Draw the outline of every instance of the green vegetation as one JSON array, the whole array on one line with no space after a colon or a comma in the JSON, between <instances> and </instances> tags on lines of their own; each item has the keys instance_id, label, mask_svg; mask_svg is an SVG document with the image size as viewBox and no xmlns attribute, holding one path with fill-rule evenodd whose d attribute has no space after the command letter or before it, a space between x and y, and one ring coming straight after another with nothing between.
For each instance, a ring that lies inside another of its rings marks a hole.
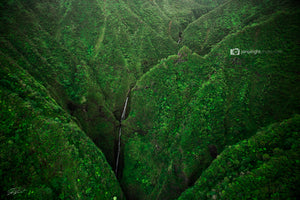
<instances>
[{"instance_id":1,"label":"green vegetation","mask_svg":"<svg viewBox=\"0 0 300 200\"><path fill-rule=\"evenodd\" d=\"M1 199L9 198L16 199L111 199L114 195L121 199L125 197L114 175L103 154L78 126L72 117L61 108L50 95L46 88L39 83L27 72L18 65L12 62L2 62L3 65L0 70L1 80L0 101L1 115L1 162L0 166L1 182ZM1 60L5 60L2 53Z\"/></svg>"},{"instance_id":2,"label":"green vegetation","mask_svg":"<svg viewBox=\"0 0 300 200\"><path fill-rule=\"evenodd\" d=\"M214 45L221 41L228 35L236 32L247 26L259 23L269 18L278 11L284 11L289 12L291 7L296 6L295 1L285 0L263 0L259 1L253 0L242 1L238 0L228 0L223 4L218 7L207 14L203 15L192 23L191 22L184 32L185 38L184 44L188 46L197 53L201 55L204 55L208 53Z\"/></svg>"},{"instance_id":3,"label":"green vegetation","mask_svg":"<svg viewBox=\"0 0 300 200\"><path fill-rule=\"evenodd\" d=\"M296 197L299 186L299 171L290 170L299 167L299 148L300 142L298 133L300 121L300 116L298 115L280 123L276 123L260 130L252 137L246 140L241 141L237 144L232 146L228 146L211 164L202 174L193 187L184 192L179 199L288 199Z\"/></svg>"},{"instance_id":4,"label":"green vegetation","mask_svg":"<svg viewBox=\"0 0 300 200\"><path fill-rule=\"evenodd\" d=\"M0 120L0 149L1 199L186 199L295 199L299 194L299 113L299 48L298 42L300 13L293 0L243 0L183 0L179 1L165 0L65 0L61 1L11 0L0 3L1 18L0 23ZM130 98L126 118L122 123L121 157L118 178L114 175L120 119L127 94ZM240 48L240 55L231 55L233 48Z\"/></svg>"},{"instance_id":5,"label":"green vegetation","mask_svg":"<svg viewBox=\"0 0 300 200\"><path fill-rule=\"evenodd\" d=\"M300 97L297 82L298 77L295 52L300 51L294 42L298 37L290 33L297 31L294 25L299 17L298 13L290 14L283 12L278 12L267 20L255 25L248 26L236 33L228 36L220 43L204 58L192 53L187 47L183 47L176 56L171 56L153 68L138 81L132 92L131 112L126 122L129 135L136 132L137 134L126 141L125 154L125 163L123 183L129 192L131 188L140 193L133 192L134 197L139 199L147 195L150 199L161 198L176 198L182 190L193 184L213 160L209 152L209 145L215 145L220 153L228 147L252 136L258 129L276 121L280 121L296 113L297 101ZM234 47L239 47L243 49L253 49L253 43L248 41L255 41L255 49L265 49L265 47L272 47L280 52L271 56L265 53L254 55L245 54L238 56L230 56L229 50ZM259 38L255 32L260 31Z\"/></svg>"}]
</instances>

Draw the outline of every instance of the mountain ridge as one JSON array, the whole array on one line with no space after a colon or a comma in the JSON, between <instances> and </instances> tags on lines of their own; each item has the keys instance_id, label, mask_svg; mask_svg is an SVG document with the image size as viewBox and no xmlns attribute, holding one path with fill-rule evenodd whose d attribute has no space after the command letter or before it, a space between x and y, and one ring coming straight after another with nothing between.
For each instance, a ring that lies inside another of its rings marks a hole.
<instances>
[{"instance_id":1,"label":"mountain ridge","mask_svg":"<svg viewBox=\"0 0 300 200\"><path fill-rule=\"evenodd\" d=\"M298 192L291 192L299 177L297 173L297 161L285 159L297 158L299 142L297 127L299 110L297 102L299 92L297 66L299 48L296 44L299 27L297 20L299 13L293 0L277 1L224 1L186 0L177 2L164 0L160 1L102 1L98 0L48 1L43 2L13 0L0 3L1 17L1 59L0 101L1 111L1 159L0 172L3 178L1 185L1 198L26 199L114 199L188 199L235 198L235 192L253 197L295 198ZM272 152L264 149L255 155L241 156L237 147L245 141L251 143L248 150L256 149L257 144L252 142L260 128L272 126L280 127L280 123L284 125L280 133L289 132L289 138L275 141L277 145L283 147ZM287 175L277 170L278 177L270 176L260 168L251 168L251 175L261 178L248 183L244 191L235 181L250 180L249 174L243 176L234 174L241 171L234 167L247 167L247 163L259 163L259 165L288 171ZM128 111L122 124L120 171L117 178L113 174L117 151L119 122L125 100L129 94ZM216 171L216 176L204 189L201 185L211 171ZM235 48L242 50L262 50L256 53L243 52L239 55L232 55L230 50ZM225 166L230 153L234 156L233 163L222 169L214 165L218 162ZM260 192L251 193L255 183L266 184ZM269 178L275 183L260 182ZM288 181L293 171L297 175ZM277 189L279 179L283 185ZM219 177L223 177L223 181L217 183ZM182 32L182 41L177 44Z\"/></svg>"}]
</instances>

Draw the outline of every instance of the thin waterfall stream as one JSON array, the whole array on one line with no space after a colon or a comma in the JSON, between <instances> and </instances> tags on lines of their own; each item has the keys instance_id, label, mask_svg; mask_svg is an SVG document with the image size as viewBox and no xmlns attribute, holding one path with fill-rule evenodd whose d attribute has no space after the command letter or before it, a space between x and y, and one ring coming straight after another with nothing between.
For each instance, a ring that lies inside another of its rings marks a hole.
<instances>
[{"instance_id":1,"label":"thin waterfall stream","mask_svg":"<svg viewBox=\"0 0 300 200\"><path fill-rule=\"evenodd\" d=\"M116 164L115 173L117 178L118 172L118 168L120 156L121 147L121 143L122 127L122 120L124 120L125 119L126 111L127 106L129 97L127 96L123 110L120 120L119 136L118 141L118 148L117 155Z\"/></svg>"}]
</instances>

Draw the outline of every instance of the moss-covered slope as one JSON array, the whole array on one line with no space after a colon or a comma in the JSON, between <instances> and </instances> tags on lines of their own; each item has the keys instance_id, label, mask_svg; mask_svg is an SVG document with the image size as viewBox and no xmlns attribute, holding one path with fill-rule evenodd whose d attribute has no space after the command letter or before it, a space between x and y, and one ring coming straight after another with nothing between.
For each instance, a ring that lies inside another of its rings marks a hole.
<instances>
[{"instance_id":1,"label":"moss-covered slope","mask_svg":"<svg viewBox=\"0 0 300 200\"><path fill-rule=\"evenodd\" d=\"M104 153L109 164L114 167L114 148L119 118L126 94L138 78L160 59L176 52L177 48L176 41L181 24L195 19L192 9L200 9L203 14L217 5L199 2L183 1L176 4L170 2L163 5L154 1L106 1L94 0L34 1L13 0L0 3L1 19L0 23L1 43L1 168L1 188L5 198L8 193L16 198L87 198L106 199L116 196L122 198L122 193L107 163L102 154L85 135L86 133ZM171 11L176 8L182 12L179 19L175 19L176 12Z\"/></svg>"},{"instance_id":2,"label":"moss-covered slope","mask_svg":"<svg viewBox=\"0 0 300 200\"><path fill-rule=\"evenodd\" d=\"M299 135L300 121L300 116L296 115L295 117L273 124L258 131L254 136L235 145L227 147L211 164L202 174L193 187L184 192L179 199L185 200L202 199L295 199L299 194L299 181L300 177L299 168L299 151L300 139Z\"/></svg>"},{"instance_id":3,"label":"moss-covered slope","mask_svg":"<svg viewBox=\"0 0 300 200\"><path fill-rule=\"evenodd\" d=\"M287 160L297 158L299 113L299 58L298 54L299 16L295 1L219 0L215 1L201 0L63 0L59 1L11 0L0 3L0 56L1 155L1 198L32 199L125 199L125 194L128 199L188 199L216 198L233 199L243 195L251 197L293 198L298 195L293 184L299 182L297 171L298 161ZM127 95L130 95L127 118L122 123L122 141L119 177L124 195L113 173L121 112ZM231 55L234 48L240 48L240 55ZM240 186L243 181L249 183L247 189ZM263 141L277 140L272 144L263 144ZM276 171L277 175L271 174L263 168ZM250 156L244 158L240 148ZM266 185L259 189L255 184ZM279 182L284 184L276 190ZM294 172L295 178L288 179ZM280 170L288 170L285 175ZM218 154L222 154L214 161Z\"/></svg>"},{"instance_id":4,"label":"moss-covered slope","mask_svg":"<svg viewBox=\"0 0 300 200\"><path fill-rule=\"evenodd\" d=\"M184 39L183 44L189 46L192 50L201 55L207 54L211 49L211 48L223 39L228 35L236 32L240 30L245 27L254 23L258 23L268 18L279 10L283 11L284 10L289 11L292 6L298 7L295 1L287 0L261 0L263 1L249 0L244 1L236 0L228 0L215 9L204 15L203 15L198 19L189 24L187 28L184 31Z\"/></svg>"},{"instance_id":5,"label":"moss-covered slope","mask_svg":"<svg viewBox=\"0 0 300 200\"><path fill-rule=\"evenodd\" d=\"M113 148L116 135L116 129L126 94L138 78L159 60L177 51L177 39L181 21L188 19L194 13L190 10L206 6L212 9L214 4L204 5L196 3L189 4L187 0L166 6L158 5L155 1L141 0L119 1L81 0L45 1L41 2L33 0L27 1L15 0L1 3L1 50L5 56L9 57L32 75L38 81L43 84L59 104L71 114L77 118L80 125L87 134L105 154L110 164L114 163L114 152ZM175 19L175 14L169 12L176 7L183 5L190 5L183 8L180 20Z\"/></svg>"},{"instance_id":6,"label":"moss-covered slope","mask_svg":"<svg viewBox=\"0 0 300 200\"><path fill-rule=\"evenodd\" d=\"M73 118L56 103L44 86L38 82L25 70L10 58L5 58L1 51L1 65L0 74L1 78L0 95L0 120L1 136L0 171L1 179L0 183L1 193L1 199L112 199L115 195L119 199L125 199L117 180L103 154L78 126Z\"/></svg>"},{"instance_id":7,"label":"moss-covered slope","mask_svg":"<svg viewBox=\"0 0 300 200\"><path fill-rule=\"evenodd\" d=\"M292 9L288 12L277 12L264 21L250 25L234 34L229 35L212 49L211 53L203 58L191 52L187 47L182 48L177 55L171 56L145 74L137 83L132 92L131 112L126 122L128 135L125 147L125 167L122 182L126 191L131 198L144 199L172 199L178 197L183 190L194 183L201 174L210 164L218 152L222 152L226 146L234 144L253 135L259 128L290 117L299 111L299 92L297 67L299 47L295 43L299 29L296 25L299 14ZM236 47L241 48L242 55L230 55L230 50ZM262 50L255 54L255 50Z\"/></svg>"}]
</instances>

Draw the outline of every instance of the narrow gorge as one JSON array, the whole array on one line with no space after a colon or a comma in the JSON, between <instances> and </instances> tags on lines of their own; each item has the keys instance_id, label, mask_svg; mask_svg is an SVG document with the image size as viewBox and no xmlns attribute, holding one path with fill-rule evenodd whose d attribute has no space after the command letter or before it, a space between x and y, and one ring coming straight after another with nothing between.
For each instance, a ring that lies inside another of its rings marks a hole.
<instances>
[{"instance_id":1,"label":"narrow gorge","mask_svg":"<svg viewBox=\"0 0 300 200\"><path fill-rule=\"evenodd\" d=\"M183 0L179 1L165 0L43 0L8 0L0 3L0 162L0 199L44 199L149 200L240 199L298 199L299 193L300 106L299 67L299 7L295 0Z\"/></svg>"},{"instance_id":2,"label":"narrow gorge","mask_svg":"<svg viewBox=\"0 0 300 200\"><path fill-rule=\"evenodd\" d=\"M119 134L118 141L117 155L116 159L115 172L117 178L118 176L119 163L121 148L121 144L122 128L122 121L125 120L127 106L129 97L127 95L123 110L120 120Z\"/></svg>"}]
</instances>

